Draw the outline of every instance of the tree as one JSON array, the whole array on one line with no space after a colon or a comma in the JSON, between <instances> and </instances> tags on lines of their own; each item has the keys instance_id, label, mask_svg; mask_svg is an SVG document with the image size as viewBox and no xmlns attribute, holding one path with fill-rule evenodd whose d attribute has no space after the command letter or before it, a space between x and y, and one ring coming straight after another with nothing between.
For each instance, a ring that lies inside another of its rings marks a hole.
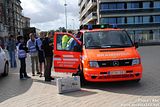
<instances>
[{"instance_id":1,"label":"tree","mask_svg":"<svg viewBox=\"0 0 160 107\"><path fill-rule=\"evenodd\" d=\"M66 32L66 31L65 27L59 27L58 31L59 30L61 32Z\"/></svg>"}]
</instances>

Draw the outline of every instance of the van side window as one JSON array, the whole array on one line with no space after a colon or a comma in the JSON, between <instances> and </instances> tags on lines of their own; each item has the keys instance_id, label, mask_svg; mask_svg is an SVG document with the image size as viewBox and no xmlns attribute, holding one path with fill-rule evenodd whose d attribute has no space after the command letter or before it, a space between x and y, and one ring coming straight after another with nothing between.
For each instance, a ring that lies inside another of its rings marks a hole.
<instances>
[{"instance_id":1,"label":"van side window","mask_svg":"<svg viewBox=\"0 0 160 107\"><path fill-rule=\"evenodd\" d=\"M78 42L74 40L74 38L65 34L64 35L60 34L58 35L57 36L57 45L56 43L57 47L57 50L62 51L68 51L79 52L80 45L77 43Z\"/></svg>"}]
</instances>

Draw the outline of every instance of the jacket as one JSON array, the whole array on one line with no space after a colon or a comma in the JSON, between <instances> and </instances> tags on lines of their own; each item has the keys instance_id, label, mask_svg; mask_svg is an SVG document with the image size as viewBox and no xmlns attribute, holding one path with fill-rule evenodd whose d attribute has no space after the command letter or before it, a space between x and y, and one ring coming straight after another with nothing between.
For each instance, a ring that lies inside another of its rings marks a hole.
<instances>
[{"instance_id":1,"label":"jacket","mask_svg":"<svg viewBox=\"0 0 160 107\"><path fill-rule=\"evenodd\" d=\"M51 39L47 37L42 41L42 48L44 51L45 58L46 57L53 57L53 45L49 45L53 43Z\"/></svg>"}]
</instances>

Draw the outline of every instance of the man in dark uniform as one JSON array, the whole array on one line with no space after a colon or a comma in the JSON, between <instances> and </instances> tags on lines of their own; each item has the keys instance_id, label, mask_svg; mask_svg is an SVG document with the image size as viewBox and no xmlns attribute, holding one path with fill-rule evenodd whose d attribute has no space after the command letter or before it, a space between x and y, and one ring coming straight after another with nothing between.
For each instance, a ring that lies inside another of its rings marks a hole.
<instances>
[{"instance_id":1,"label":"man in dark uniform","mask_svg":"<svg viewBox=\"0 0 160 107\"><path fill-rule=\"evenodd\" d=\"M36 47L38 51L38 55L39 59L38 57L39 61L39 65L40 73L40 77L42 77L42 66L44 66L44 71L45 69L45 61L44 52L42 48L42 40L43 42L45 35L44 37L44 32L42 32L41 31L40 36L37 40L36 38Z\"/></svg>"},{"instance_id":2,"label":"man in dark uniform","mask_svg":"<svg viewBox=\"0 0 160 107\"><path fill-rule=\"evenodd\" d=\"M52 32L48 32L47 38L46 36L42 43L42 48L44 51L46 65L44 74L45 80L46 81L50 81L54 79L54 78L51 77L51 71L53 60L53 39L52 41L53 33Z\"/></svg>"}]
</instances>

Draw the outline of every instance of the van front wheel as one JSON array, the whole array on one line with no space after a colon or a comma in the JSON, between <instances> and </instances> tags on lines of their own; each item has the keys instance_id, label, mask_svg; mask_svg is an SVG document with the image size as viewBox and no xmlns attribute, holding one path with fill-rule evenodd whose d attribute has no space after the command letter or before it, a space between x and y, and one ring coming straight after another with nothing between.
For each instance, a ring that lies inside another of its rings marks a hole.
<instances>
[{"instance_id":1,"label":"van front wheel","mask_svg":"<svg viewBox=\"0 0 160 107\"><path fill-rule=\"evenodd\" d=\"M87 85L88 82L87 81L84 76L83 70L82 72L79 68L78 76L80 76L81 85L84 85L82 86Z\"/></svg>"},{"instance_id":2,"label":"van front wheel","mask_svg":"<svg viewBox=\"0 0 160 107\"><path fill-rule=\"evenodd\" d=\"M81 85L86 85L87 83L87 81L85 79L83 71L82 71L79 69L77 73L73 73L72 76L80 76L80 79Z\"/></svg>"}]
</instances>

